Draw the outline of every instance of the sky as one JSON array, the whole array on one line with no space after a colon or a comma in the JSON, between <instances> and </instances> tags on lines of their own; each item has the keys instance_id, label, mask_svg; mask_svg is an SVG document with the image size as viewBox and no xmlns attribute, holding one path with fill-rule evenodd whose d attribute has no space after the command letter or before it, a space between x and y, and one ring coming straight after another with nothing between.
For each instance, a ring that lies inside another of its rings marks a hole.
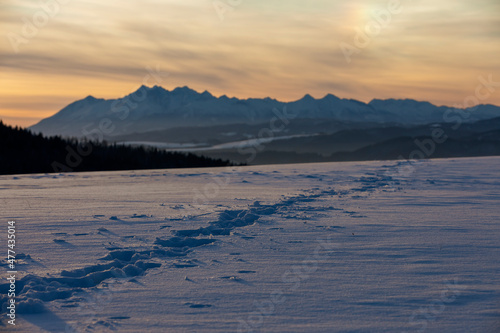
<instances>
[{"instance_id":1,"label":"sky","mask_svg":"<svg viewBox=\"0 0 500 333\"><path fill-rule=\"evenodd\" d=\"M200 91L207 90L216 96L224 95L241 98L257 98L270 97L283 101L298 100L307 93L318 99L330 93L342 98L351 98L366 102L376 98L408 98L429 101L437 105L461 105L469 96L474 96L482 78L500 83L500 0L391 0L387 1L293 0L106 0L1 0L0 8L0 119L11 125L28 126L54 114L70 103L90 95L100 98L119 98L136 90L142 85L159 85L170 90L182 85ZM480 99L480 103L500 105L500 84L489 86L489 97Z\"/></svg>"}]
</instances>

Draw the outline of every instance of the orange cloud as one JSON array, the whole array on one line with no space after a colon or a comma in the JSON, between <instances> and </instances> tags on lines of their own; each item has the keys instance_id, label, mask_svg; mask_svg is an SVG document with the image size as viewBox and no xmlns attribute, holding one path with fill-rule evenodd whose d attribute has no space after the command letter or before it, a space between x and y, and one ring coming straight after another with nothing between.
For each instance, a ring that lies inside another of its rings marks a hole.
<instances>
[{"instance_id":1,"label":"orange cloud","mask_svg":"<svg viewBox=\"0 0 500 333\"><path fill-rule=\"evenodd\" d=\"M141 85L150 68L159 68L170 76L161 84L168 89L186 85L201 91L208 90L215 94L242 97L271 97L286 101L301 98L306 92L318 98L330 93L343 97L368 101L374 98L411 98L451 105L474 93L478 77L491 74L500 82L500 65L497 58L500 53L500 19L496 14L500 6L495 0L467 1L401 0L403 11L391 17L390 23L375 36L370 36L370 44L354 55L351 63L347 63L339 45L343 43L353 43L357 28L362 29L373 20L374 11L386 9L386 2L364 0L347 3L339 0L291 1L243 1L225 14L222 21L210 2L205 0L129 1L125 2L88 0L84 1L65 1L46 22L39 21L36 35L19 44L17 54L7 37L0 41L0 117L14 123L26 125L56 112L71 102L89 95L106 98L114 98L128 94ZM0 31L23 37L24 21L32 22L43 10L38 3L23 0L14 5L5 5L0 14ZM494 94L485 102L500 105L500 91Z\"/></svg>"}]
</instances>

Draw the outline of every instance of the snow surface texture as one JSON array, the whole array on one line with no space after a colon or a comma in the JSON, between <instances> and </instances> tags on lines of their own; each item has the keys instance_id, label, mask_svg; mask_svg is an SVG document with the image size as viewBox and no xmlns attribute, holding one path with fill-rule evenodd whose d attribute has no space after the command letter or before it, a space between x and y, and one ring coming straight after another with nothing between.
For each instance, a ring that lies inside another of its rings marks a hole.
<instances>
[{"instance_id":1,"label":"snow surface texture","mask_svg":"<svg viewBox=\"0 0 500 333\"><path fill-rule=\"evenodd\" d=\"M500 332L500 233L498 201L500 197L499 158L438 160L415 163L395 162L335 163L185 170L167 170L41 175L1 176L2 219L7 230L7 220L16 220L18 269L21 279L16 283L19 320L14 328L7 324L5 313L7 284L0 284L3 323L0 331L25 332L429 332ZM5 276L7 271L4 264L0 273Z\"/></svg>"}]
</instances>

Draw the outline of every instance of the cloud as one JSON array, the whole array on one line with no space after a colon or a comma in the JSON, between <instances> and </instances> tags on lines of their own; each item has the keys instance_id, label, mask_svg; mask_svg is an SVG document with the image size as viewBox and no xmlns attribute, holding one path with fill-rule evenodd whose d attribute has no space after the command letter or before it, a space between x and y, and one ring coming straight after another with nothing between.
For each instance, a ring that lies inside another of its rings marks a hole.
<instances>
[{"instance_id":1,"label":"cloud","mask_svg":"<svg viewBox=\"0 0 500 333\"><path fill-rule=\"evenodd\" d=\"M54 106L54 114L69 100L90 94L107 98L122 96L139 86L147 72L146 67L159 67L170 75L164 83L166 88L188 85L199 90L208 90L217 95L225 94L240 97L272 97L283 100L297 99L308 93L320 97L329 92L345 97L367 101L373 98L392 97L410 97L438 103L450 103L474 88L477 76L500 72L500 66L496 58L500 51L500 31L499 2L492 0L465 1L403 1L404 11L392 17L391 24L372 39L370 45L354 55L352 63L347 63L338 45L342 42L354 44L355 28L363 28L373 17L374 10L384 10L386 2L367 0L347 2L338 0L286 1L244 0L220 20L210 0L133 0L125 2L115 1L80 0L68 2L27 44L21 45L19 54L14 53L6 37L0 40L0 99L8 100L8 110L32 110L32 114L45 115L46 109ZM22 0L13 5L2 5L0 12L0 31L22 33L23 18L30 19L40 8L38 3ZM48 96L47 102L25 103L26 99L35 96ZM488 101L500 105L500 96Z\"/></svg>"}]
</instances>

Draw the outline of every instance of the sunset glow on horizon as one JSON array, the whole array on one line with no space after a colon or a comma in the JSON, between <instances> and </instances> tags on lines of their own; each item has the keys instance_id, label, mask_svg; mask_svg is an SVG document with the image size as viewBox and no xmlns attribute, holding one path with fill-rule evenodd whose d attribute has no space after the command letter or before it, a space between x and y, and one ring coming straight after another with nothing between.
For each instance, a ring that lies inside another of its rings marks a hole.
<instances>
[{"instance_id":1,"label":"sunset glow on horizon","mask_svg":"<svg viewBox=\"0 0 500 333\"><path fill-rule=\"evenodd\" d=\"M241 98L258 98L269 97L284 101L297 100L307 94L319 99L330 93L342 98L351 98L366 102L373 99L406 98L428 101L437 105L457 105L475 93L479 77L492 76L494 81L500 83L500 3L496 0L456 1L407 0L375 1L365 0L349 2L336 0L290 1L241 0L237 1L187 0L106 1L88 0L47 0L40 2L17 0L0 4L0 27L3 36L0 43L0 118L7 124L28 126L54 114L70 103L90 95L100 98L118 98L133 92L143 84L158 85L170 90L180 86L187 86L201 92L207 90L216 96L225 95ZM500 105L500 84L491 96L480 103ZM357 50L347 60L341 45L348 45ZM360 30L366 33L361 39L358 34Z\"/></svg>"}]
</instances>

